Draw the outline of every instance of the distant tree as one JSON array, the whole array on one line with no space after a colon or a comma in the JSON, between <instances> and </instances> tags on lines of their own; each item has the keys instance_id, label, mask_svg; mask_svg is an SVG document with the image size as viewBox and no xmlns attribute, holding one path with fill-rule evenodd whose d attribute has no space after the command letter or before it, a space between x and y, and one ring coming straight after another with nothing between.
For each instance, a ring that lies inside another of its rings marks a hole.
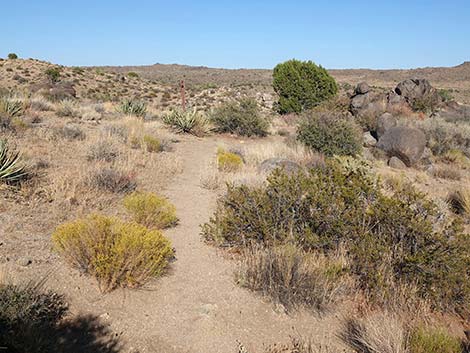
<instances>
[{"instance_id":1,"label":"distant tree","mask_svg":"<svg viewBox=\"0 0 470 353\"><path fill-rule=\"evenodd\" d=\"M295 112L298 113L313 108L322 102L336 95L338 91L338 87L333 77L328 74L327 70L311 61L304 62L293 59L277 65L274 69L273 76L273 87L275 91L279 96L279 100L277 106L279 113L284 114Z\"/></svg>"},{"instance_id":2,"label":"distant tree","mask_svg":"<svg viewBox=\"0 0 470 353\"><path fill-rule=\"evenodd\" d=\"M13 53L9 53L8 55L8 59L13 60L18 59L18 58L17 54Z\"/></svg>"}]
</instances>

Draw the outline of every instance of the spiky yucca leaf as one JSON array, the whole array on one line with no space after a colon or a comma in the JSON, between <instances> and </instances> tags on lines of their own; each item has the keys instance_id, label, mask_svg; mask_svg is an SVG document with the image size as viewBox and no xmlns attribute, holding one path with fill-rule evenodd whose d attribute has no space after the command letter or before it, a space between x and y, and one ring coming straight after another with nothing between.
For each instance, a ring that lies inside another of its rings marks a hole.
<instances>
[{"instance_id":1,"label":"spiky yucca leaf","mask_svg":"<svg viewBox=\"0 0 470 353\"><path fill-rule=\"evenodd\" d=\"M10 153L6 140L0 140L0 181L9 182L17 182L26 177L27 173L25 166L20 166L20 156L19 152L14 153Z\"/></svg>"}]
</instances>

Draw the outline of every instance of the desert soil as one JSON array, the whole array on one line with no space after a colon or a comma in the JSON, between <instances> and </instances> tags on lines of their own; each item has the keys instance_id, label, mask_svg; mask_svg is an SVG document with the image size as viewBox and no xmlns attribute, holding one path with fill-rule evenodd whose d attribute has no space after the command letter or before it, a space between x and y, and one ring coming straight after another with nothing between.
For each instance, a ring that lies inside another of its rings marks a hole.
<instances>
[{"instance_id":1,"label":"desert soil","mask_svg":"<svg viewBox=\"0 0 470 353\"><path fill-rule=\"evenodd\" d=\"M238 352L238 340L250 352L261 352L264 344L288 341L289 335L296 333L311 337L314 342L320 344L338 345L335 335L339 319L334 313L319 315L302 311L287 314L274 305L255 294L236 285L234 279L235 261L230 259L221 251L203 242L200 235L200 225L209 219L215 208L217 193L200 187L200 177L224 137L197 138L183 136L175 151L182 160L183 171L174 178L163 193L175 204L180 221L176 227L164 232L170 238L176 251L176 258L166 275L151 282L146 288L137 290L123 289L104 295L100 293L93 279L83 275L72 269L54 254L50 254L49 276L46 286L66 295L74 314L97 314L120 338L125 345L123 352L181 352L204 353ZM34 264L27 267L16 266L14 273L27 277L39 276ZM42 249L47 251L47 244Z\"/></svg>"}]
</instances>

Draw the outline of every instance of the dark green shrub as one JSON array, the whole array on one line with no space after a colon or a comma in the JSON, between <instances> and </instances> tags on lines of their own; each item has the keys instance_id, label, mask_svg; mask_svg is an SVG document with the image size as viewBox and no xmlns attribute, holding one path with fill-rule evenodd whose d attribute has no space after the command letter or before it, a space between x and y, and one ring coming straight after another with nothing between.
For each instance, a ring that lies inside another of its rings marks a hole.
<instances>
[{"instance_id":1,"label":"dark green shrub","mask_svg":"<svg viewBox=\"0 0 470 353\"><path fill-rule=\"evenodd\" d=\"M8 59L13 60L18 59L18 55L14 53L9 53L8 55Z\"/></svg>"},{"instance_id":2,"label":"dark green shrub","mask_svg":"<svg viewBox=\"0 0 470 353\"><path fill-rule=\"evenodd\" d=\"M53 67L45 70L45 74L49 81L53 82L54 83L59 81L60 79L61 73L59 69L55 67Z\"/></svg>"},{"instance_id":3,"label":"dark green shrub","mask_svg":"<svg viewBox=\"0 0 470 353\"><path fill-rule=\"evenodd\" d=\"M333 77L328 74L327 70L311 61L304 62L296 60L289 60L289 61L279 64L274 68L273 75L273 87L275 91L279 96L278 107L278 111L282 114L290 113L294 112L298 113L313 108L322 102L336 95L338 91L337 85Z\"/></svg>"},{"instance_id":4,"label":"dark green shrub","mask_svg":"<svg viewBox=\"0 0 470 353\"><path fill-rule=\"evenodd\" d=\"M140 76L135 72L131 72L133 71L127 73L127 75L128 77L133 78L137 78Z\"/></svg>"},{"instance_id":5,"label":"dark green shrub","mask_svg":"<svg viewBox=\"0 0 470 353\"><path fill-rule=\"evenodd\" d=\"M470 305L470 264L469 255L470 237L460 234L460 229L454 224L439 226L436 206L411 187L398 190L392 195L384 194L375 179L362 168L329 160L325 167L290 175L278 170L269 176L265 186L255 187L241 186L228 188L227 194L220 199L214 216L202 229L203 236L208 240L227 246L245 246L254 242L270 246L282 244L293 241L306 250L315 250L330 254L342 247L346 248L351 259L350 271L356 276L363 289L375 298L386 298L393 295L391 287L403 284L417 286L419 296L428 299L437 307L444 309L468 309Z\"/></svg>"},{"instance_id":6,"label":"dark green shrub","mask_svg":"<svg viewBox=\"0 0 470 353\"><path fill-rule=\"evenodd\" d=\"M303 118L300 122L297 131L297 139L308 147L315 151L323 153L329 156L336 155L356 155L360 153L362 149L362 135L360 127L352 120L339 115L333 115L326 113L313 113Z\"/></svg>"},{"instance_id":7,"label":"dark green shrub","mask_svg":"<svg viewBox=\"0 0 470 353\"><path fill-rule=\"evenodd\" d=\"M212 112L210 118L214 125L217 132L226 133L232 133L243 136L265 136L268 134L269 122L262 116L257 102L252 98L245 98L238 101L234 101L222 104Z\"/></svg>"}]
</instances>

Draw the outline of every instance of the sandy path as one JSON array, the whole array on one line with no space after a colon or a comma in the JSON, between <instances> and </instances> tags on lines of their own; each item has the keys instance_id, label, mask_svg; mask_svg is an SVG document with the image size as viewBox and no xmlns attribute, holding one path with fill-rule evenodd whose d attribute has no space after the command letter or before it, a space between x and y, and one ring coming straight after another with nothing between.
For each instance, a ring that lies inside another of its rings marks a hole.
<instances>
[{"instance_id":1,"label":"sandy path","mask_svg":"<svg viewBox=\"0 0 470 353\"><path fill-rule=\"evenodd\" d=\"M164 232L172 240L177 256L168 275L151 283L149 290L118 290L103 296L96 289L90 278L74 276L74 283L78 283L73 295L76 306L107 318L113 330L122 333L123 339L141 352L164 352L221 353L237 352L237 340L241 341L250 352L259 352L263 344L286 341L294 328L301 333L312 336L315 342L324 343L333 340L337 320L333 315L319 319L308 313L289 315L275 312L272 305L251 292L236 286L233 279L233 273L236 263L219 255L216 249L203 243L200 236L200 225L208 220L214 209L216 198L214 192L199 187L201 172L216 151L217 140L208 138L196 141L192 138L185 138L177 147L177 153L181 156L184 168L182 173L178 175L164 193L176 206L180 222L178 226Z\"/></svg>"}]
</instances>

